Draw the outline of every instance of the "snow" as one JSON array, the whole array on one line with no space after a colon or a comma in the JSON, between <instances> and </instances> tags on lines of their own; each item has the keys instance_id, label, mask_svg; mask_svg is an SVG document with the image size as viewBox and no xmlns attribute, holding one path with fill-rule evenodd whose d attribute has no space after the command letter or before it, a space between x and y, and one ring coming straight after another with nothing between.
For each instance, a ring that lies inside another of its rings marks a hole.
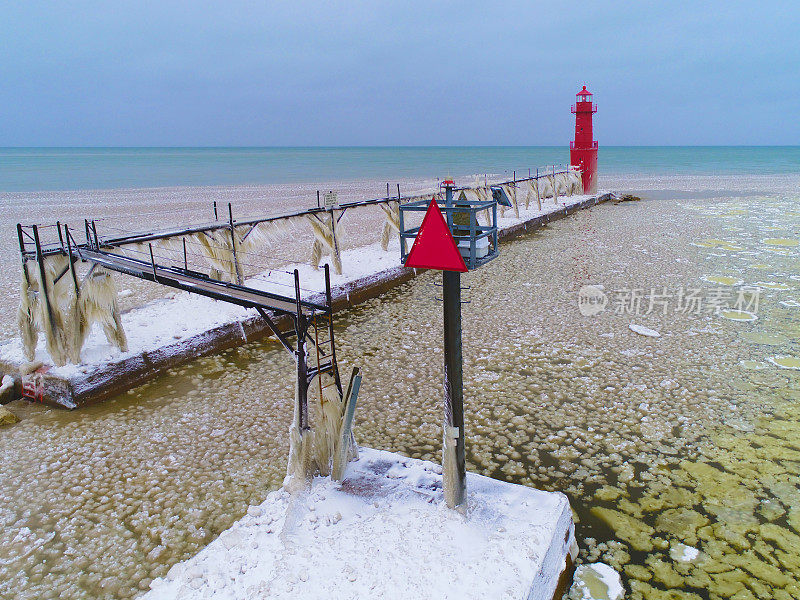
<instances>
[{"instance_id":1,"label":"snow","mask_svg":"<svg viewBox=\"0 0 800 600\"><path fill-rule=\"evenodd\" d=\"M486 598L551 599L575 541L570 506L564 494L544 492L468 473L468 505L464 512L447 509L441 492L441 466L379 450L362 448L359 461L348 464L347 476L341 485L326 478L315 478L311 490L294 495L282 490L270 493L260 506L251 506L244 517L192 559L174 566L165 578L154 580L145 600L167 600L177 598L213 598L221 600L257 597L302 599L359 598L409 599Z\"/></svg>"},{"instance_id":2,"label":"snow","mask_svg":"<svg viewBox=\"0 0 800 600\"><path fill-rule=\"evenodd\" d=\"M81 354L83 364L49 368L48 373L53 376L70 379L92 371L105 364L118 362L180 341L184 341L220 326L245 320L256 315L255 311L185 292L173 292L166 298L154 301L123 314L122 321L127 337L129 350L123 353L107 341L100 325L94 325ZM400 266L399 240L395 236L390 242L388 251L383 251L379 243L342 251L343 274L337 276L331 271L331 284L334 288L370 276L374 276ZM244 282L247 286L288 296L294 296L293 269L299 270L302 297L307 298L324 291L324 270L305 263L288 264L279 269L267 271ZM560 198L557 207L551 199L543 200L543 210L520 208L520 218L515 218L509 208L504 218L498 218L498 227L501 231L543 215L556 212L596 196L592 195L576 195ZM0 343L0 361L17 365L27 364L19 336ZM52 366L52 361L41 338L34 360ZM321 265L328 261L330 257L324 257ZM119 294L124 295L130 290L122 290Z\"/></svg>"}]
</instances>

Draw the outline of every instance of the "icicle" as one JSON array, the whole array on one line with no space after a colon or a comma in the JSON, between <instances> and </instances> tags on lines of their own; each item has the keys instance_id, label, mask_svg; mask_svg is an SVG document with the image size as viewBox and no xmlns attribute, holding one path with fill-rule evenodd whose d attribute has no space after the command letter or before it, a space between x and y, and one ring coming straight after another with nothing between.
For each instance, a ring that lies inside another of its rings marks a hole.
<instances>
[{"instance_id":1,"label":"icicle","mask_svg":"<svg viewBox=\"0 0 800 600\"><path fill-rule=\"evenodd\" d=\"M571 185L570 194L583 194L582 179L580 171L575 169L571 169L568 175Z\"/></svg>"},{"instance_id":2,"label":"icicle","mask_svg":"<svg viewBox=\"0 0 800 600\"><path fill-rule=\"evenodd\" d=\"M539 193L538 181L537 179L533 179L528 182L529 183L530 193L534 194L537 202L537 206L540 213L542 209L541 200Z\"/></svg>"},{"instance_id":3,"label":"icicle","mask_svg":"<svg viewBox=\"0 0 800 600\"><path fill-rule=\"evenodd\" d=\"M228 282L233 282L237 279L231 239L230 230L219 230L203 232L192 235L193 241L199 243L201 248L201 253L203 257L212 269L216 271L221 279Z\"/></svg>"},{"instance_id":4,"label":"icicle","mask_svg":"<svg viewBox=\"0 0 800 600\"><path fill-rule=\"evenodd\" d=\"M290 446L287 467L287 475L284 481L284 486L288 491L293 492L309 488L313 475L309 467L309 460L311 436L311 431L300 431L299 396L299 389L296 383L293 421L289 429Z\"/></svg>"},{"instance_id":5,"label":"icicle","mask_svg":"<svg viewBox=\"0 0 800 600\"><path fill-rule=\"evenodd\" d=\"M342 402L334 385L324 389L321 402L315 401L313 436L314 440L314 460L316 471L325 477L330 474L334 451L341 427L342 421ZM332 383L332 377L325 375L328 383Z\"/></svg>"},{"instance_id":6,"label":"icicle","mask_svg":"<svg viewBox=\"0 0 800 600\"><path fill-rule=\"evenodd\" d=\"M342 211L333 211L324 214L321 219L319 214L306 215L308 221L311 225L315 239L315 243L312 247L311 266L318 267L323 252L327 252L331 256L331 260L334 272L337 274L342 274L342 268L339 244L338 239L341 232L341 228L337 220L337 213Z\"/></svg>"},{"instance_id":7,"label":"icicle","mask_svg":"<svg viewBox=\"0 0 800 600\"><path fill-rule=\"evenodd\" d=\"M299 226L303 221L295 217L291 218L285 218L262 222L256 225L240 226L236 227L237 237L237 247L241 253L247 253L270 246L288 234L299 230Z\"/></svg>"},{"instance_id":8,"label":"icicle","mask_svg":"<svg viewBox=\"0 0 800 600\"><path fill-rule=\"evenodd\" d=\"M500 187L502 187L511 201L514 214L515 218L519 218L519 209L517 201L516 185L512 184L504 184Z\"/></svg>"},{"instance_id":9,"label":"icicle","mask_svg":"<svg viewBox=\"0 0 800 600\"><path fill-rule=\"evenodd\" d=\"M393 232L399 233L400 224L399 207L400 206L399 202L390 202L386 204L379 204L379 207L382 209L386 216L381 238L381 246L384 251L387 251L390 238L393 234Z\"/></svg>"},{"instance_id":10,"label":"icicle","mask_svg":"<svg viewBox=\"0 0 800 600\"><path fill-rule=\"evenodd\" d=\"M44 268L36 268L38 291L38 301L37 305L39 315L36 321L45 336L46 348L55 365L60 366L65 365L68 357L68 341L65 326L65 314L62 306L64 302L65 289L68 293L69 288L65 285L66 281L63 275L57 283L56 280L57 274L63 273L67 266L66 257L60 256L55 256L45 259ZM42 269L44 273L44 280L42 280Z\"/></svg>"},{"instance_id":11,"label":"icicle","mask_svg":"<svg viewBox=\"0 0 800 600\"><path fill-rule=\"evenodd\" d=\"M45 258L41 269L38 263L26 263L22 281L20 303L18 311L18 323L24 354L29 361L34 359L39 330L44 333L46 348L54 364L60 366L65 364L74 355L72 329L73 325L71 296L73 292L71 279L68 275L69 264L66 256L56 255ZM41 279L44 270L44 280Z\"/></svg>"},{"instance_id":12,"label":"icicle","mask_svg":"<svg viewBox=\"0 0 800 600\"><path fill-rule=\"evenodd\" d=\"M557 191L559 196L564 196L570 194L571 185L568 180L568 175L565 173L560 173L555 176L556 179L555 188Z\"/></svg>"},{"instance_id":13,"label":"icicle","mask_svg":"<svg viewBox=\"0 0 800 600\"><path fill-rule=\"evenodd\" d=\"M36 291L27 283L30 279L32 284L35 284L27 262L24 266L25 272L21 282L20 303L18 310L18 324L23 348L23 352L27 360L31 361L34 359L38 338L37 313L38 313L38 299Z\"/></svg>"},{"instance_id":14,"label":"icicle","mask_svg":"<svg viewBox=\"0 0 800 600\"><path fill-rule=\"evenodd\" d=\"M469 191L474 193L478 201L483 202L489 201L492 197L491 190L480 183L480 179L476 176L475 183L475 188ZM478 216L478 222L484 225L488 225L491 221L490 209L485 210L480 212Z\"/></svg>"},{"instance_id":15,"label":"icicle","mask_svg":"<svg viewBox=\"0 0 800 600\"><path fill-rule=\"evenodd\" d=\"M81 284L77 306L73 314L78 321L75 326L75 337L78 356L93 323L100 323L109 342L123 352L128 351L126 334L122 325L118 306L116 289L112 275L106 270L96 266Z\"/></svg>"},{"instance_id":16,"label":"icicle","mask_svg":"<svg viewBox=\"0 0 800 600\"><path fill-rule=\"evenodd\" d=\"M551 197L553 197L553 178L551 174L547 176L541 177L537 180L538 184L538 188L540 199Z\"/></svg>"}]
</instances>

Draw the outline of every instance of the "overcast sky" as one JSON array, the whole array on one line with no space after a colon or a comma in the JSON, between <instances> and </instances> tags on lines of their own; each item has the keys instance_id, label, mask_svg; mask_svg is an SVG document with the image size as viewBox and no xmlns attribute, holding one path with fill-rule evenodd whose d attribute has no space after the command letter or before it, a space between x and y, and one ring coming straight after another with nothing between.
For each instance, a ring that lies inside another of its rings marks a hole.
<instances>
[{"instance_id":1,"label":"overcast sky","mask_svg":"<svg viewBox=\"0 0 800 600\"><path fill-rule=\"evenodd\" d=\"M596 136L603 145L720 144L800 144L800 2L508 2L313 2L113 2L0 2L0 146L64 145L563 145L570 138L574 121L569 109L580 86L585 83L597 101Z\"/></svg>"}]
</instances>

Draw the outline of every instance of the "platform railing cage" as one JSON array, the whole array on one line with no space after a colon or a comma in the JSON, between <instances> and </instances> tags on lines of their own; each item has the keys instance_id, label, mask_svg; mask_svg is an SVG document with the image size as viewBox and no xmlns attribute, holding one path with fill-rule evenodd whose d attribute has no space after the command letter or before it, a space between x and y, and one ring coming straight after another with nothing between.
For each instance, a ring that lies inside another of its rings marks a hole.
<instances>
[{"instance_id":1,"label":"platform railing cage","mask_svg":"<svg viewBox=\"0 0 800 600\"><path fill-rule=\"evenodd\" d=\"M473 270L498 257L497 200L469 200L463 191L456 190L452 193L455 199L439 207L452 234L468 269ZM414 213L426 213L431 200L424 199L401 204L399 216L400 230L401 261L405 263L410 247L407 242L413 242L419 232L420 226L406 228L406 224ZM481 224L478 217L483 214L485 224Z\"/></svg>"}]
</instances>

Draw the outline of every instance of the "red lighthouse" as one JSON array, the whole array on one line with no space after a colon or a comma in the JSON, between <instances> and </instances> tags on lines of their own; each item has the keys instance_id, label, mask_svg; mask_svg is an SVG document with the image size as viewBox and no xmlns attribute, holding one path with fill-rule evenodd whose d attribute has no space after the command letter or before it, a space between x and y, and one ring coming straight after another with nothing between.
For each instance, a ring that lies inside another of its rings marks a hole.
<instances>
[{"instance_id":1,"label":"red lighthouse","mask_svg":"<svg viewBox=\"0 0 800 600\"><path fill-rule=\"evenodd\" d=\"M576 96L576 104L571 107L571 112L576 115L575 138L570 144L570 165L581 167L584 193L595 193L597 186L596 178L597 166L598 142L593 140L593 128L592 124L593 114L598 110L592 101L592 95L584 85L582 89Z\"/></svg>"}]
</instances>

